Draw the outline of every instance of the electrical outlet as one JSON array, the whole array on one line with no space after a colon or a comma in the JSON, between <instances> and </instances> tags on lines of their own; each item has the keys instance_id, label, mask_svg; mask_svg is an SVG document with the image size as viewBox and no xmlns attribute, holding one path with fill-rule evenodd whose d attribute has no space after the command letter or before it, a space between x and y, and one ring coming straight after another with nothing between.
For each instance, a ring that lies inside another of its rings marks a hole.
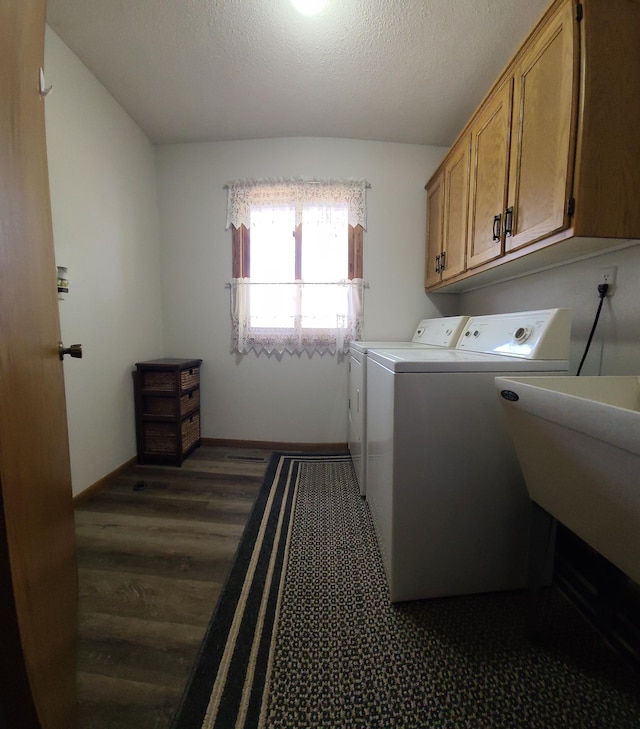
<instances>
[{"instance_id":1,"label":"electrical outlet","mask_svg":"<svg viewBox=\"0 0 640 729\"><path fill-rule=\"evenodd\" d=\"M601 269L600 273L599 284L608 284L607 296L612 296L614 292L616 282L617 266L610 267Z\"/></svg>"}]
</instances>

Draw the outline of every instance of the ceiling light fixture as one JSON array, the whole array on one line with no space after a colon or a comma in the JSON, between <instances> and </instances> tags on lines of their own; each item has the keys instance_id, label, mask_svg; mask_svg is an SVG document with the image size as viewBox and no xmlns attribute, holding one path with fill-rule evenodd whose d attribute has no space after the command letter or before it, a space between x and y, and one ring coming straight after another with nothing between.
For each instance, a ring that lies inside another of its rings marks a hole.
<instances>
[{"instance_id":1,"label":"ceiling light fixture","mask_svg":"<svg viewBox=\"0 0 640 729\"><path fill-rule=\"evenodd\" d=\"M291 0L292 3L297 10L302 14L309 16L315 15L321 12L325 8L328 3L328 0Z\"/></svg>"}]
</instances>

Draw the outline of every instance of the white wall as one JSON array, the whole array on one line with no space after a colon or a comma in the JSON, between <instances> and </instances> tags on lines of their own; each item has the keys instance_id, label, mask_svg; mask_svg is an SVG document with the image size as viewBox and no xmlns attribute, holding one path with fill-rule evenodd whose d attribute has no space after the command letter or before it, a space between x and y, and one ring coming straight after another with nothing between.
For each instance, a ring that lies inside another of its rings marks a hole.
<instances>
[{"instance_id":1,"label":"white wall","mask_svg":"<svg viewBox=\"0 0 640 729\"><path fill-rule=\"evenodd\" d=\"M371 285L365 295L365 339L409 339L420 317L457 313L458 296L425 297L423 285L425 230L425 183L446 152L444 148L338 139L293 138L164 146L157 150L160 221L161 225L164 327L166 356L202 357L202 435L216 438L307 443L347 442L347 364L341 356L238 356L230 353L229 291L224 288L231 275L231 233L226 228L226 182L234 178L303 177L366 178L372 187L367 193L368 223L364 239L364 279Z\"/></svg>"},{"instance_id":2,"label":"white wall","mask_svg":"<svg viewBox=\"0 0 640 729\"><path fill-rule=\"evenodd\" d=\"M131 371L135 362L163 355L157 208L154 149L142 132L53 31L47 27L45 44L46 76L53 89L46 99L46 125L56 263L69 267L70 292L60 306L62 336L65 344L82 342L84 353L83 360L65 358L64 364L73 488L77 494L131 458L136 452Z\"/></svg>"},{"instance_id":3,"label":"white wall","mask_svg":"<svg viewBox=\"0 0 640 729\"><path fill-rule=\"evenodd\" d=\"M461 295L461 311L477 314L564 307L572 309L572 335L570 373L575 374L583 354L597 309L599 300L597 289L601 268L617 266L617 284L613 296L605 300L591 347L582 370L582 375L617 375L640 374L640 263L640 246L635 246L484 288Z\"/></svg>"}]
</instances>

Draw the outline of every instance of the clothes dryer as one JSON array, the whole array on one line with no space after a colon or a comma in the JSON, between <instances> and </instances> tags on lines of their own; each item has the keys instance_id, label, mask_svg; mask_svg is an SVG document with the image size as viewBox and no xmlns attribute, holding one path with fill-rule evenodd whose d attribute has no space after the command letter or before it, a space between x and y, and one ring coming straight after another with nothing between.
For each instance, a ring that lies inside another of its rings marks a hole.
<instances>
[{"instance_id":1,"label":"clothes dryer","mask_svg":"<svg viewBox=\"0 0 640 729\"><path fill-rule=\"evenodd\" d=\"M571 316L566 308L469 318L455 349L368 349L367 358L367 495L385 568L392 602L520 588L526 585L530 520L530 501L495 393L495 375L567 373Z\"/></svg>"},{"instance_id":2,"label":"clothes dryer","mask_svg":"<svg viewBox=\"0 0 640 729\"><path fill-rule=\"evenodd\" d=\"M463 316L425 319L420 322L410 342L386 341L355 341L350 343L348 405L348 438L350 451L361 494L365 497L366 491L366 382L367 354L369 349L407 349L433 347L455 347L469 317Z\"/></svg>"}]
</instances>

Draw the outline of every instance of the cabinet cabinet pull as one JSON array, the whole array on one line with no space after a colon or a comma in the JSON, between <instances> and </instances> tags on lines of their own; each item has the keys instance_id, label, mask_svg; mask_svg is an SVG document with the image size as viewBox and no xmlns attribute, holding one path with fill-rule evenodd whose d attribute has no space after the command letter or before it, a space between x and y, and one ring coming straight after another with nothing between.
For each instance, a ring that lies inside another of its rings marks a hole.
<instances>
[{"instance_id":1,"label":"cabinet cabinet pull","mask_svg":"<svg viewBox=\"0 0 640 729\"><path fill-rule=\"evenodd\" d=\"M493 225L493 242L499 242L501 238L501 230L502 214L497 214L499 215L494 216Z\"/></svg>"},{"instance_id":2,"label":"cabinet cabinet pull","mask_svg":"<svg viewBox=\"0 0 640 729\"><path fill-rule=\"evenodd\" d=\"M510 237L513 233L513 206L506 209L505 214L504 229L505 237Z\"/></svg>"},{"instance_id":3,"label":"cabinet cabinet pull","mask_svg":"<svg viewBox=\"0 0 640 729\"><path fill-rule=\"evenodd\" d=\"M446 251L441 253L441 260L440 262L441 266L440 271L444 271L446 267Z\"/></svg>"},{"instance_id":4,"label":"cabinet cabinet pull","mask_svg":"<svg viewBox=\"0 0 640 729\"><path fill-rule=\"evenodd\" d=\"M440 273L441 269L440 265L440 261L441 255L439 254L435 256L435 273Z\"/></svg>"}]
</instances>

